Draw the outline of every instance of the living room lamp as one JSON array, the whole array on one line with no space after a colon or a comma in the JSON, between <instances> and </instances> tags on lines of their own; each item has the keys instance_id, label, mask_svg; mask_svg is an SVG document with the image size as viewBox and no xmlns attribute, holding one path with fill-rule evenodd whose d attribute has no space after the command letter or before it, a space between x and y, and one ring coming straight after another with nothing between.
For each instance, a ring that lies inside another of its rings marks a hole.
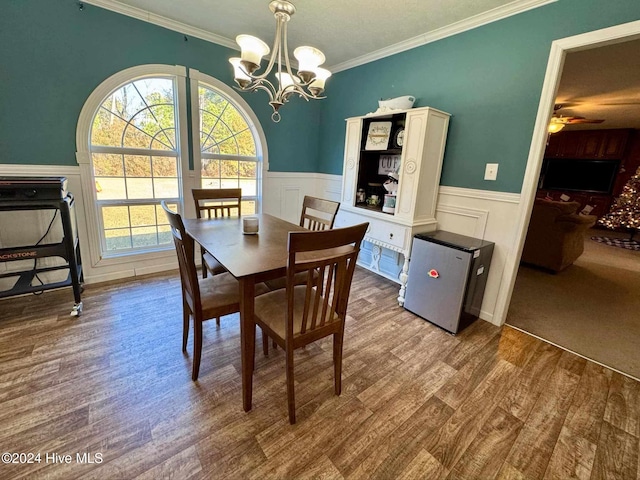
<instances>
[{"instance_id":1,"label":"living room lamp","mask_svg":"<svg viewBox=\"0 0 640 480\"><path fill-rule=\"evenodd\" d=\"M273 109L272 120L277 123L281 119L279 109L294 93L306 100L326 98L321 96L324 91L325 83L332 73L320 67L325 61L325 56L320 50L309 46L300 46L293 51L298 64L297 76L292 71L287 46L287 23L296 10L293 4L285 0L274 0L268 5L276 20L276 30L274 43L271 51L266 43L259 39L250 35L237 35L236 40L241 49L241 58L235 57L228 59L234 70L234 79L241 91L250 91L263 90L267 92L270 99L269 103ZM260 69L262 58L272 52L268 65L262 74L254 74ZM277 68L274 73L278 87L266 78L277 64Z\"/></svg>"}]
</instances>

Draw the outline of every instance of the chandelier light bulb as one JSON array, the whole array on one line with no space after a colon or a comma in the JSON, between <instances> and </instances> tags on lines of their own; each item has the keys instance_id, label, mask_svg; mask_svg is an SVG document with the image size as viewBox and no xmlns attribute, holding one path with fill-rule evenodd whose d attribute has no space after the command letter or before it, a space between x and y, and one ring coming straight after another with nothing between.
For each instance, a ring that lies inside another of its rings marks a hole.
<instances>
[{"instance_id":1,"label":"chandelier light bulb","mask_svg":"<svg viewBox=\"0 0 640 480\"><path fill-rule=\"evenodd\" d=\"M251 83L251 77L247 74L241 59L242 58L234 57L229 59L229 62L233 65L234 71L234 79L241 88L245 88L247 86Z\"/></svg>"},{"instance_id":2,"label":"chandelier light bulb","mask_svg":"<svg viewBox=\"0 0 640 480\"><path fill-rule=\"evenodd\" d=\"M300 79L296 76L291 75L287 73L276 73L275 75L278 80L280 84L280 88L285 91L289 87L293 86L300 83Z\"/></svg>"},{"instance_id":3,"label":"chandelier light bulb","mask_svg":"<svg viewBox=\"0 0 640 480\"><path fill-rule=\"evenodd\" d=\"M316 73L315 79L311 82L308 88L314 96L321 94L324 90L326 80L331 76L331 72L323 68L317 68L315 73Z\"/></svg>"},{"instance_id":4,"label":"chandelier light bulb","mask_svg":"<svg viewBox=\"0 0 640 480\"><path fill-rule=\"evenodd\" d=\"M263 56L269 54L270 50L269 46L264 42L258 38L250 35L241 34L236 37L236 41L241 49L241 59L245 68L248 73L252 73L259 68Z\"/></svg>"},{"instance_id":5,"label":"chandelier light bulb","mask_svg":"<svg viewBox=\"0 0 640 480\"><path fill-rule=\"evenodd\" d=\"M304 83L307 83L313 79L316 75L316 71L320 65L324 63L325 57L321 51L313 47L307 46L302 46L294 49L294 56L298 61L298 74L302 79Z\"/></svg>"}]
</instances>

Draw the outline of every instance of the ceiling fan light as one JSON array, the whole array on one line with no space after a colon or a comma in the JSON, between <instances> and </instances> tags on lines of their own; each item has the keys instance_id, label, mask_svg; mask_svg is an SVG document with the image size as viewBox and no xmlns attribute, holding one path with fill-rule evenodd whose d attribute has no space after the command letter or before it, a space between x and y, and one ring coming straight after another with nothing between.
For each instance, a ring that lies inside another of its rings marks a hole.
<instances>
[{"instance_id":1,"label":"ceiling fan light","mask_svg":"<svg viewBox=\"0 0 640 480\"><path fill-rule=\"evenodd\" d=\"M562 122L554 118L552 118L548 126L548 132L552 134L560 132L565 126L566 125Z\"/></svg>"}]
</instances>

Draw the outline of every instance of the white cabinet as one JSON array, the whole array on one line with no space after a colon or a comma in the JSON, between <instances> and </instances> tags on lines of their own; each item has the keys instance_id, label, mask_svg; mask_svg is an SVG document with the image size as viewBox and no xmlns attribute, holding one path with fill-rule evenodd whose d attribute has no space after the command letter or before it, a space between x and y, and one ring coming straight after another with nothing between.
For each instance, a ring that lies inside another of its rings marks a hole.
<instances>
[{"instance_id":1,"label":"white cabinet","mask_svg":"<svg viewBox=\"0 0 640 480\"><path fill-rule=\"evenodd\" d=\"M425 107L388 113L381 115L369 115L347 119L341 205L336 220L335 227L342 227L367 221L371 224L364 238L373 245L372 261L361 266L401 283L398 302L403 305L413 234L435 230L437 225L435 213L443 157L450 114L431 108ZM384 172L385 166L396 164L399 159L398 184L394 213L383 213L383 200L385 191L382 185L388 177ZM403 266L398 278L391 278L379 269L380 251L384 248L402 254L404 258ZM371 142L367 143L367 137L377 134L376 140L384 139L388 131L388 144L378 145L371 149ZM358 192L364 190L365 203Z\"/></svg>"}]
</instances>

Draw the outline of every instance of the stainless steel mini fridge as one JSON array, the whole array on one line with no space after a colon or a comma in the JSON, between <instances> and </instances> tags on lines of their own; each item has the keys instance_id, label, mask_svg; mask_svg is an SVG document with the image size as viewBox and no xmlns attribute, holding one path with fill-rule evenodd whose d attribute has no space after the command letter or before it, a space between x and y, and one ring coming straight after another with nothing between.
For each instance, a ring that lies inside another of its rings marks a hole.
<instances>
[{"instance_id":1,"label":"stainless steel mini fridge","mask_svg":"<svg viewBox=\"0 0 640 480\"><path fill-rule=\"evenodd\" d=\"M479 316L493 251L494 243L445 231L435 231L414 236L409 269L404 306L408 310L454 334L460 331Z\"/></svg>"}]
</instances>

